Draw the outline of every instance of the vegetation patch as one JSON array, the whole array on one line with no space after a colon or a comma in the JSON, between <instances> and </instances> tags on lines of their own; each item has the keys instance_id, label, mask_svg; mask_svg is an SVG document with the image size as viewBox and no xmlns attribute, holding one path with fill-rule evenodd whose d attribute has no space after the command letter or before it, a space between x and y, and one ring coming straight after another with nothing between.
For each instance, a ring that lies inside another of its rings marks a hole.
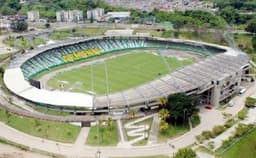
<instances>
[{"instance_id":1,"label":"vegetation patch","mask_svg":"<svg viewBox=\"0 0 256 158\"><path fill-rule=\"evenodd\" d=\"M28 134L46 139L62 142L67 143L73 143L76 139L80 131L80 127L72 125L67 123L55 122L40 120L32 118L27 118L13 114L5 110L0 109L0 121L1 121L14 128L18 130Z\"/></svg>"},{"instance_id":2,"label":"vegetation patch","mask_svg":"<svg viewBox=\"0 0 256 158\"><path fill-rule=\"evenodd\" d=\"M86 144L93 146L116 146L119 141L119 137L117 123L113 121L107 121L107 123L104 121L99 121L99 124L95 126L91 127L87 138Z\"/></svg>"},{"instance_id":3,"label":"vegetation patch","mask_svg":"<svg viewBox=\"0 0 256 158\"><path fill-rule=\"evenodd\" d=\"M238 140L233 138L233 139L231 138L225 142L223 144L222 149L229 147L233 142L237 141L236 143L232 145L229 149L224 152L222 156L224 158L254 158L256 154L255 145L256 147L256 129L253 129L253 130L239 139ZM224 145L227 144L229 145Z\"/></svg>"}]
</instances>

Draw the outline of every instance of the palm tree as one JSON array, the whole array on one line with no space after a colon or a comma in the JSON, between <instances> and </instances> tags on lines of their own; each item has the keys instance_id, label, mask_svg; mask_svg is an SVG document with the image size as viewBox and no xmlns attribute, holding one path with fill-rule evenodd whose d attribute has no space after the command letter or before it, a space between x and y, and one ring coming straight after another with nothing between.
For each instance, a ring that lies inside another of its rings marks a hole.
<instances>
[{"instance_id":1,"label":"palm tree","mask_svg":"<svg viewBox=\"0 0 256 158\"><path fill-rule=\"evenodd\" d=\"M170 117L170 114L168 110L166 109L161 109L159 112L159 116L161 120L166 121L166 119Z\"/></svg>"},{"instance_id":2,"label":"palm tree","mask_svg":"<svg viewBox=\"0 0 256 158\"><path fill-rule=\"evenodd\" d=\"M168 100L167 99L163 97L162 99L161 97L158 101L159 106L161 107L165 107L167 104Z\"/></svg>"},{"instance_id":3,"label":"palm tree","mask_svg":"<svg viewBox=\"0 0 256 158\"><path fill-rule=\"evenodd\" d=\"M168 122L162 120L159 125L159 128L161 132L162 132L168 129L169 125Z\"/></svg>"},{"instance_id":4,"label":"palm tree","mask_svg":"<svg viewBox=\"0 0 256 158\"><path fill-rule=\"evenodd\" d=\"M133 118L134 118L137 112L137 110L135 109L131 109L129 112L132 117Z\"/></svg>"},{"instance_id":5,"label":"palm tree","mask_svg":"<svg viewBox=\"0 0 256 158\"><path fill-rule=\"evenodd\" d=\"M112 117L108 117L107 121L107 125L111 130L113 125L113 121Z\"/></svg>"}]
</instances>

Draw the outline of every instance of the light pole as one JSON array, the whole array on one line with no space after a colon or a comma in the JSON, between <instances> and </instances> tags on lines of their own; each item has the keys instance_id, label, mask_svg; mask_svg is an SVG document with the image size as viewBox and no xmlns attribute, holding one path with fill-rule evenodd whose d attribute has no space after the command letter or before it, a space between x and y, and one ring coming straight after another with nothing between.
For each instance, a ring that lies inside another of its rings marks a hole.
<instances>
[{"instance_id":1,"label":"light pole","mask_svg":"<svg viewBox=\"0 0 256 158\"><path fill-rule=\"evenodd\" d=\"M99 150L97 150L96 154L96 158L100 158L101 151Z\"/></svg>"},{"instance_id":2,"label":"light pole","mask_svg":"<svg viewBox=\"0 0 256 158\"><path fill-rule=\"evenodd\" d=\"M175 145L174 145L170 143L168 144L171 149L173 150L172 154L172 158L174 157L174 155Z\"/></svg>"}]
</instances>

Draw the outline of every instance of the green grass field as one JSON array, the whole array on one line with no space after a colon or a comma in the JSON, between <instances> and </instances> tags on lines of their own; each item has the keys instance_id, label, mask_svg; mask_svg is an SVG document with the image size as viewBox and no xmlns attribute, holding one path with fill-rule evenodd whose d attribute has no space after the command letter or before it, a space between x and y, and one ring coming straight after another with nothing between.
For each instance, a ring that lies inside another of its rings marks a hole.
<instances>
[{"instance_id":1,"label":"green grass field","mask_svg":"<svg viewBox=\"0 0 256 158\"><path fill-rule=\"evenodd\" d=\"M228 150L223 154L223 158L255 158L256 152L256 129L253 130L253 131L248 134L244 136Z\"/></svg>"},{"instance_id":2,"label":"green grass field","mask_svg":"<svg viewBox=\"0 0 256 158\"><path fill-rule=\"evenodd\" d=\"M76 139L80 131L80 127L68 124L68 123L55 122L40 120L32 118L27 118L10 113L4 110L0 109L0 121L1 121L14 128L25 133L35 136L43 138L61 142L69 143L73 143Z\"/></svg>"},{"instance_id":3,"label":"green grass field","mask_svg":"<svg viewBox=\"0 0 256 158\"><path fill-rule=\"evenodd\" d=\"M163 75L169 72L168 68L164 61L161 57L148 52L136 52L128 54L116 58L110 59L105 62L106 64L108 74L109 92L113 92L120 91L131 88L155 79L159 77L159 75ZM92 80L93 78L94 91L98 94L103 94L107 92L106 80L105 65L104 63L98 63L91 66L86 66L66 72L61 73L54 77L48 81L48 85L55 88L59 88L60 81L67 81L69 84L64 85L64 89L72 91L83 92L87 92L92 91ZM191 64L193 61L192 59L180 60L173 57L165 57L166 60L171 70L173 71L180 67ZM93 75L91 75L91 67L93 71Z\"/></svg>"},{"instance_id":4,"label":"green grass field","mask_svg":"<svg viewBox=\"0 0 256 158\"><path fill-rule=\"evenodd\" d=\"M115 122L114 121L112 127L106 126L107 127L98 126L98 125L91 127L86 141L86 144L93 146L116 146L119 140L119 137L117 123Z\"/></svg>"}]
</instances>

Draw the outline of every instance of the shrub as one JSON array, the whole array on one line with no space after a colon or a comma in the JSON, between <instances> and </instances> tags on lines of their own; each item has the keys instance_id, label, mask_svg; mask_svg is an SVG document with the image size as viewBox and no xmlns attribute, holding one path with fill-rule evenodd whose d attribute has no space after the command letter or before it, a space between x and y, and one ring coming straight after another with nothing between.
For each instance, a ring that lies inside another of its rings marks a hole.
<instances>
[{"instance_id":1,"label":"shrub","mask_svg":"<svg viewBox=\"0 0 256 158\"><path fill-rule=\"evenodd\" d=\"M200 117L197 112L195 115L194 113L191 117L191 119L192 127L198 126L196 125L200 124Z\"/></svg>"},{"instance_id":2,"label":"shrub","mask_svg":"<svg viewBox=\"0 0 256 158\"><path fill-rule=\"evenodd\" d=\"M183 149L179 149L177 153L174 153L176 154L172 157L175 158L196 158L197 156L195 152L190 148L181 148Z\"/></svg>"},{"instance_id":3,"label":"shrub","mask_svg":"<svg viewBox=\"0 0 256 158\"><path fill-rule=\"evenodd\" d=\"M219 126L216 126L214 127L212 132L212 136L215 137L218 135L222 133L226 130L225 126L217 125Z\"/></svg>"},{"instance_id":4,"label":"shrub","mask_svg":"<svg viewBox=\"0 0 256 158\"><path fill-rule=\"evenodd\" d=\"M246 108L242 109L242 110L238 112L238 118L242 120L244 120L247 116L248 110L249 109Z\"/></svg>"},{"instance_id":5,"label":"shrub","mask_svg":"<svg viewBox=\"0 0 256 158\"><path fill-rule=\"evenodd\" d=\"M247 97L245 103L246 106L249 107L254 107L256 102L256 99L251 97Z\"/></svg>"},{"instance_id":6,"label":"shrub","mask_svg":"<svg viewBox=\"0 0 256 158\"><path fill-rule=\"evenodd\" d=\"M201 135L197 135L196 138L199 143L202 143L205 139L205 137Z\"/></svg>"},{"instance_id":7,"label":"shrub","mask_svg":"<svg viewBox=\"0 0 256 158\"><path fill-rule=\"evenodd\" d=\"M224 126L227 128L229 128L233 126L236 122L234 119L229 119L225 124Z\"/></svg>"},{"instance_id":8,"label":"shrub","mask_svg":"<svg viewBox=\"0 0 256 158\"><path fill-rule=\"evenodd\" d=\"M232 136L231 135L228 139L223 141L222 144L221 148L225 148L229 146L233 141L234 137Z\"/></svg>"},{"instance_id":9,"label":"shrub","mask_svg":"<svg viewBox=\"0 0 256 158\"><path fill-rule=\"evenodd\" d=\"M239 137L243 135L248 132L252 127L253 129L253 125L251 124L245 125L247 124L240 124L242 123L238 124L237 128L236 126L235 137Z\"/></svg>"},{"instance_id":10,"label":"shrub","mask_svg":"<svg viewBox=\"0 0 256 158\"><path fill-rule=\"evenodd\" d=\"M204 131L203 130L202 135L205 139L208 139L213 138L212 133L211 131Z\"/></svg>"}]
</instances>

